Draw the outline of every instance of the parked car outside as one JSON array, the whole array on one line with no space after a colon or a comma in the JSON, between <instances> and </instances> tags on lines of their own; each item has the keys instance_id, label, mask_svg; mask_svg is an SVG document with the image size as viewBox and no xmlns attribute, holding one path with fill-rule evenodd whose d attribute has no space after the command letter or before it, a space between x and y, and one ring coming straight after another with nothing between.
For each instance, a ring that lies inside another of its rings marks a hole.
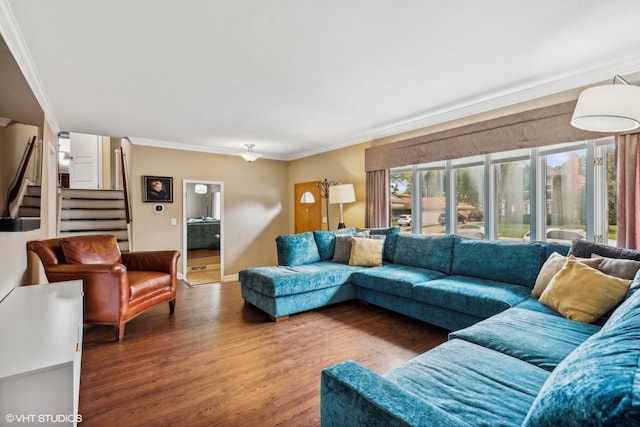
<instances>
[{"instance_id":1,"label":"parked car outside","mask_svg":"<svg viewBox=\"0 0 640 427\"><path fill-rule=\"evenodd\" d=\"M584 231L580 229L570 229L554 227L547 229L546 234L546 241L553 242L567 242L575 240L582 240L586 239L586 235ZM530 241L530 231L527 231L523 237L523 241Z\"/></svg>"},{"instance_id":2,"label":"parked car outside","mask_svg":"<svg viewBox=\"0 0 640 427\"><path fill-rule=\"evenodd\" d=\"M479 239L484 239L484 226L480 224L466 224L458 227L456 234L466 237L474 238Z\"/></svg>"},{"instance_id":3,"label":"parked car outside","mask_svg":"<svg viewBox=\"0 0 640 427\"><path fill-rule=\"evenodd\" d=\"M411 219L411 214L403 214L399 216L397 220L397 224L400 226L411 226L412 218Z\"/></svg>"},{"instance_id":4,"label":"parked car outside","mask_svg":"<svg viewBox=\"0 0 640 427\"><path fill-rule=\"evenodd\" d=\"M441 213L439 216L438 221L440 225L445 225L446 223L446 217L445 213ZM459 212L457 218L458 223L466 224L467 218L461 214Z\"/></svg>"}]
</instances>

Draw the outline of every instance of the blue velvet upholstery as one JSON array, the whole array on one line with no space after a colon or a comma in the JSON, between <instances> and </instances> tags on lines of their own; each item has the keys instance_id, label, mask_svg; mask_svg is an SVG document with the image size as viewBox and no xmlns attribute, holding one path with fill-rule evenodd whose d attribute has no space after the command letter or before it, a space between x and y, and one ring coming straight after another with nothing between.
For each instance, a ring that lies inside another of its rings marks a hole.
<instances>
[{"instance_id":1,"label":"blue velvet upholstery","mask_svg":"<svg viewBox=\"0 0 640 427\"><path fill-rule=\"evenodd\" d=\"M526 286L532 289L539 272L546 258L546 249L543 243L539 242L524 243L516 242L488 241L456 237L454 249L454 255L451 274L469 276Z\"/></svg>"},{"instance_id":2,"label":"blue velvet upholstery","mask_svg":"<svg viewBox=\"0 0 640 427\"><path fill-rule=\"evenodd\" d=\"M551 371L568 355L578 346L593 334L600 330L600 326L569 320L557 314L550 314L518 308L512 308L489 318L467 328L453 332L449 335L450 339L462 339L511 356L542 368Z\"/></svg>"},{"instance_id":3,"label":"blue velvet upholstery","mask_svg":"<svg viewBox=\"0 0 640 427\"><path fill-rule=\"evenodd\" d=\"M546 249L546 253L545 260L555 252L563 256L567 256L570 250L571 246L567 243L553 242L545 242L544 245Z\"/></svg>"},{"instance_id":4,"label":"blue velvet upholstery","mask_svg":"<svg viewBox=\"0 0 640 427\"><path fill-rule=\"evenodd\" d=\"M385 292L367 288L360 286L356 286L358 299L402 314L449 330L458 330L472 325L484 319L464 312L457 312L445 307L437 306L410 298L403 297Z\"/></svg>"},{"instance_id":5,"label":"blue velvet upholstery","mask_svg":"<svg viewBox=\"0 0 640 427\"><path fill-rule=\"evenodd\" d=\"M532 406L523 425L532 427L549 426L638 426L640 422L640 293L637 292L620 306L598 333L594 334L563 360L553 372L544 385Z\"/></svg>"},{"instance_id":6,"label":"blue velvet upholstery","mask_svg":"<svg viewBox=\"0 0 640 427\"><path fill-rule=\"evenodd\" d=\"M266 296L275 297L296 294L340 285L350 282L350 278L353 273L363 269L364 267L352 266L325 261L317 263L293 266L282 266L260 267L243 270L239 273L239 279L244 285Z\"/></svg>"},{"instance_id":7,"label":"blue velvet upholstery","mask_svg":"<svg viewBox=\"0 0 640 427\"><path fill-rule=\"evenodd\" d=\"M329 231L314 231L313 235L317 246L321 261L331 260L334 256L335 242L335 236L338 234L355 234L355 227L349 227L351 228L346 228Z\"/></svg>"},{"instance_id":8,"label":"blue velvet upholstery","mask_svg":"<svg viewBox=\"0 0 640 427\"><path fill-rule=\"evenodd\" d=\"M426 405L420 397L409 393L392 382L353 361L345 361L325 369L321 372L321 427L354 427L358 426L377 427L443 426L456 427L469 427L470 425L456 417L456 413L449 413L432 405Z\"/></svg>"},{"instance_id":9,"label":"blue velvet upholstery","mask_svg":"<svg viewBox=\"0 0 640 427\"><path fill-rule=\"evenodd\" d=\"M418 267L437 271L448 274L450 273L455 239L453 235L440 236L424 235L402 234L397 237L396 247L393 259L393 263Z\"/></svg>"},{"instance_id":10,"label":"blue velvet upholstery","mask_svg":"<svg viewBox=\"0 0 640 427\"><path fill-rule=\"evenodd\" d=\"M383 261L392 262L394 257L396 246L397 239L400 234L400 227L391 227L389 228L374 228L368 229L371 235L382 235L386 236L385 241L383 252Z\"/></svg>"},{"instance_id":11,"label":"blue velvet upholstery","mask_svg":"<svg viewBox=\"0 0 640 427\"><path fill-rule=\"evenodd\" d=\"M446 307L454 311L467 313L482 318L486 318L512 307L527 298L532 290L523 286L466 276L457 276L453 275L428 282L416 284L413 288L413 298L418 301L425 302L442 307Z\"/></svg>"},{"instance_id":12,"label":"blue velvet upholstery","mask_svg":"<svg viewBox=\"0 0 640 427\"><path fill-rule=\"evenodd\" d=\"M278 264L282 266L293 266L313 263L320 261L320 255L312 232L306 232L292 235L281 235L276 238L277 256Z\"/></svg>"},{"instance_id":13,"label":"blue velvet upholstery","mask_svg":"<svg viewBox=\"0 0 640 427\"><path fill-rule=\"evenodd\" d=\"M436 271L396 264L387 264L376 268L354 272L351 277L351 281L356 285L361 287L379 290L384 292L409 298L413 297L413 289L414 284L426 281L443 278L445 274Z\"/></svg>"},{"instance_id":14,"label":"blue velvet upholstery","mask_svg":"<svg viewBox=\"0 0 640 427\"><path fill-rule=\"evenodd\" d=\"M276 297L271 297L267 296L247 287L241 287L242 296L244 300L268 314L273 318L277 318L294 314L340 302L351 300L356 297L356 289L352 284L348 283L343 285L311 290L305 292Z\"/></svg>"},{"instance_id":15,"label":"blue velvet upholstery","mask_svg":"<svg viewBox=\"0 0 640 427\"><path fill-rule=\"evenodd\" d=\"M410 360L389 373L384 377L409 393L424 399L423 407L435 407L452 414L471 425L502 426L519 425L525 417L539 390L549 375L547 371L509 356L469 342L454 339Z\"/></svg>"}]
</instances>

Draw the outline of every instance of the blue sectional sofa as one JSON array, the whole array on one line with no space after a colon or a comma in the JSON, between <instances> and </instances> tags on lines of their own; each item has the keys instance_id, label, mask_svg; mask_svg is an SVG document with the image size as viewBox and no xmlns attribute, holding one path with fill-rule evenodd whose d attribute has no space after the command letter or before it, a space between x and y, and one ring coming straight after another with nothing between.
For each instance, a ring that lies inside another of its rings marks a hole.
<instances>
[{"instance_id":1,"label":"blue sectional sofa","mask_svg":"<svg viewBox=\"0 0 640 427\"><path fill-rule=\"evenodd\" d=\"M596 257L627 258L629 264L640 260L640 252L614 249L585 242L573 242L571 246L560 244L481 241L451 236L399 235L396 229L373 230L372 234L385 236L381 265L370 267L335 262L339 243L348 239L335 232L306 233L278 237L277 242L279 266L250 269L239 273L244 300L260 308L276 319L331 303L357 298L451 330L448 341L398 367L385 375L380 375L353 361L345 361L324 369L321 376L321 423L323 427L347 426L640 426L640 291L640 272L633 271L626 281L621 303L592 323L571 320L565 306L550 308L544 292L537 299L530 295L554 257L570 254L586 258ZM570 286L600 285L599 276L595 282L582 276ZM561 271L569 271L566 266L578 262L568 259ZM348 229L339 233L355 233Z\"/></svg>"},{"instance_id":2,"label":"blue sectional sofa","mask_svg":"<svg viewBox=\"0 0 640 427\"><path fill-rule=\"evenodd\" d=\"M246 302L259 308L276 320L284 319L293 314L330 304L356 298L451 330L461 329L516 305L530 295L539 270L549 254L556 251L566 255L570 246L559 244L547 244L542 242L514 243L475 240L451 235L431 236L400 234L398 227L368 230L371 237L384 236L382 265L373 268L334 262L336 239L356 233L354 228L327 232L320 231L280 236L276 239L278 266L252 268L239 272L242 296Z\"/></svg>"}]
</instances>

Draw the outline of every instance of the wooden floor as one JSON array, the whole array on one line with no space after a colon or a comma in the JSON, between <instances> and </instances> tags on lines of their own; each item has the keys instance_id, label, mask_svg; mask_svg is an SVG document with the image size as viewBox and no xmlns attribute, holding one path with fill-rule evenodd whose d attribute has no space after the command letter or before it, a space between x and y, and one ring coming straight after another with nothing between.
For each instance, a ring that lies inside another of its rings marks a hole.
<instances>
[{"instance_id":1,"label":"wooden floor","mask_svg":"<svg viewBox=\"0 0 640 427\"><path fill-rule=\"evenodd\" d=\"M180 284L175 314L170 317L167 303L156 307L128 322L123 343L112 342L113 329L103 326L85 326L84 337L79 412L82 416L82 427L114 425L123 426L318 426L320 415L320 373L323 368L346 359L355 360L379 373L385 373L407 360L446 340L447 331L376 307L352 301L291 316L289 320L274 323L260 310L243 303L238 282L192 287Z\"/></svg>"}]
</instances>

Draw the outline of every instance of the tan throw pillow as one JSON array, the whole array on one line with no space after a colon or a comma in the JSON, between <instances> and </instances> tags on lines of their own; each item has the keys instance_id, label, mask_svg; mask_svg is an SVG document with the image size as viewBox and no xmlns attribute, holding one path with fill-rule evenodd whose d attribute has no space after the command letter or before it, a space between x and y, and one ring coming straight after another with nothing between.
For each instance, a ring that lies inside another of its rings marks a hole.
<instances>
[{"instance_id":1,"label":"tan throw pillow","mask_svg":"<svg viewBox=\"0 0 640 427\"><path fill-rule=\"evenodd\" d=\"M60 244L68 264L113 264L122 262L121 255L115 236L111 235L88 235L84 236L77 236L59 239Z\"/></svg>"},{"instance_id":2,"label":"tan throw pillow","mask_svg":"<svg viewBox=\"0 0 640 427\"><path fill-rule=\"evenodd\" d=\"M382 258L385 239L354 238L352 240L351 252L348 264L354 266L360 266L373 267L382 265Z\"/></svg>"},{"instance_id":3,"label":"tan throw pillow","mask_svg":"<svg viewBox=\"0 0 640 427\"><path fill-rule=\"evenodd\" d=\"M620 302L625 296L629 288L631 281L609 276L576 260L573 256L569 256L562 268L552 279L540 297L540 302L555 310L567 318L586 323L592 323Z\"/></svg>"},{"instance_id":4,"label":"tan throw pillow","mask_svg":"<svg viewBox=\"0 0 640 427\"><path fill-rule=\"evenodd\" d=\"M535 298L539 298L555 274L561 270L567 259L567 258L554 251L549 257L543 265L538 275L531 295ZM593 268L597 268L602 260L602 258L577 258L575 259Z\"/></svg>"}]
</instances>

